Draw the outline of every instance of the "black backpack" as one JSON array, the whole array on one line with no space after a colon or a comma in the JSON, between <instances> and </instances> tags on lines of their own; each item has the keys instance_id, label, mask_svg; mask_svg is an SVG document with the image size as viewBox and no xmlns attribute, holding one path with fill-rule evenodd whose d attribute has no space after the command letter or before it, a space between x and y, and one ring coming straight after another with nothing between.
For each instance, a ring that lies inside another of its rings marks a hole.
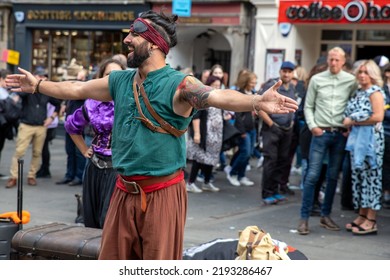
<instances>
[{"instance_id":1,"label":"black backpack","mask_svg":"<svg viewBox=\"0 0 390 280\"><path fill-rule=\"evenodd\" d=\"M15 102L12 98L8 97L6 99L2 100L0 100L0 112L4 119L3 122L5 121L8 124L12 124L17 122L21 116L22 110L22 106L21 102Z\"/></svg>"}]
</instances>

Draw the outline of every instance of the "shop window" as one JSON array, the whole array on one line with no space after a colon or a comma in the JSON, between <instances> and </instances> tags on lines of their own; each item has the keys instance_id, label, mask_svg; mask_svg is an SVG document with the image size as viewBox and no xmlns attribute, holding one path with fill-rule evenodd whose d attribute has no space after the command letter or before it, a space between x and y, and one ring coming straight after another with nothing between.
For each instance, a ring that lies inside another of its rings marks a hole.
<instances>
[{"instance_id":1,"label":"shop window","mask_svg":"<svg viewBox=\"0 0 390 280\"><path fill-rule=\"evenodd\" d=\"M33 68L32 70L34 71L39 67L46 69L48 64L49 38L49 32L47 31L42 30L38 30L34 32L33 38L32 59L32 64Z\"/></svg>"},{"instance_id":2,"label":"shop window","mask_svg":"<svg viewBox=\"0 0 390 280\"><path fill-rule=\"evenodd\" d=\"M339 47L343 49L346 55L346 59L350 59L351 57L352 49L352 45L350 44L321 44L321 50L319 56L319 58L321 61L322 62L326 61L327 54L329 50L335 47Z\"/></svg>"},{"instance_id":3,"label":"shop window","mask_svg":"<svg viewBox=\"0 0 390 280\"><path fill-rule=\"evenodd\" d=\"M90 33L92 32L86 31L79 31L77 32L73 32L71 38L71 58L75 58L77 63L78 64L83 65L84 68L88 68L91 63L90 59L90 55L92 50L91 43L91 38Z\"/></svg>"},{"instance_id":4,"label":"shop window","mask_svg":"<svg viewBox=\"0 0 390 280\"><path fill-rule=\"evenodd\" d=\"M57 30L57 31L50 31L51 39L51 60L50 69L51 79L56 81L60 81L64 72L64 70L68 63L69 51L69 42L68 38L69 38L70 31L65 30L61 31Z\"/></svg>"},{"instance_id":5,"label":"shop window","mask_svg":"<svg viewBox=\"0 0 390 280\"><path fill-rule=\"evenodd\" d=\"M48 71L50 80L58 81L62 79L63 70L70 62L72 58L75 58L78 64L91 71L95 70L99 63L117 53L125 53L128 51L123 46L122 42L125 35L121 32L115 31L100 31L66 30L36 30L33 32L32 65L32 72L38 67L42 67Z\"/></svg>"},{"instance_id":6,"label":"shop window","mask_svg":"<svg viewBox=\"0 0 390 280\"><path fill-rule=\"evenodd\" d=\"M358 30L357 33L357 40L360 41L389 41L390 39L390 31L388 30Z\"/></svg>"},{"instance_id":7,"label":"shop window","mask_svg":"<svg viewBox=\"0 0 390 280\"><path fill-rule=\"evenodd\" d=\"M322 30L322 37L321 35L322 40L352 40L353 33L352 30Z\"/></svg>"},{"instance_id":8,"label":"shop window","mask_svg":"<svg viewBox=\"0 0 390 280\"><path fill-rule=\"evenodd\" d=\"M325 55L331 48L338 47L340 47L345 51L346 55L351 55L352 49L352 45L350 44L321 44L321 53L322 51Z\"/></svg>"}]
</instances>

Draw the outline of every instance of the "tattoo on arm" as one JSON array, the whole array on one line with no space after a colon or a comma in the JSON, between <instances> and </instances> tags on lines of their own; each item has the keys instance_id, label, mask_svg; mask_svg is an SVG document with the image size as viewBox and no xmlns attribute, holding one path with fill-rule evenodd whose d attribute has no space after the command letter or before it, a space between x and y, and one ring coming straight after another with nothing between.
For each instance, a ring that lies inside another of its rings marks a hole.
<instances>
[{"instance_id":1,"label":"tattoo on arm","mask_svg":"<svg viewBox=\"0 0 390 280\"><path fill-rule=\"evenodd\" d=\"M180 96L192 106L197 109L204 109L209 107L208 100L209 95L213 88L205 85L195 78L190 76L188 76L181 82L178 88L180 92Z\"/></svg>"}]
</instances>

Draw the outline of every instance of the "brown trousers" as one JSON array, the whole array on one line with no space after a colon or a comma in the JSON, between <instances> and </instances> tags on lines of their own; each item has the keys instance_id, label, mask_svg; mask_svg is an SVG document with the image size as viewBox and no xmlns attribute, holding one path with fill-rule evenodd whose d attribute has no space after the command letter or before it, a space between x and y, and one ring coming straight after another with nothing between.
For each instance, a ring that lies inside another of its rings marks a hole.
<instances>
[{"instance_id":1,"label":"brown trousers","mask_svg":"<svg viewBox=\"0 0 390 280\"><path fill-rule=\"evenodd\" d=\"M141 209L141 196L128 193L116 188L112 196L109 209L107 213L103 229L101 249L99 259L104 260L178 260L182 259L184 232L185 223L187 208L187 194L184 179L181 182L160 190L146 194L147 202L147 209L143 213Z\"/></svg>"}]
</instances>

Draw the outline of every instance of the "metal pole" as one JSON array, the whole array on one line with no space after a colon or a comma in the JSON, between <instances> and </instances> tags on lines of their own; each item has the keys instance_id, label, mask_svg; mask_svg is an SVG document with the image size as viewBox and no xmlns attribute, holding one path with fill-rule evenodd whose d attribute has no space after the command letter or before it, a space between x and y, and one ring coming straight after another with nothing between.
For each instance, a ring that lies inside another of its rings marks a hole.
<instances>
[{"instance_id":1,"label":"metal pole","mask_svg":"<svg viewBox=\"0 0 390 280\"><path fill-rule=\"evenodd\" d=\"M18 183L17 202L17 211L19 219L22 220L23 200L23 168L24 160L22 159L18 159ZM22 228L22 222L20 222L19 227L20 231Z\"/></svg>"}]
</instances>

